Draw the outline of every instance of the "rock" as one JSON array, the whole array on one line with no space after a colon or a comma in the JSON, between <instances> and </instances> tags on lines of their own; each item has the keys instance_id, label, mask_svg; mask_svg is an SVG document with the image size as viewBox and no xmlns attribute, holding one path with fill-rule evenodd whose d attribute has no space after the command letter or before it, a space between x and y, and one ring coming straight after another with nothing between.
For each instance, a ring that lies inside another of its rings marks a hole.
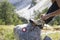
<instances>
[{"instance_id":1,"label":"rock","mask_svg":"<svg viewBox=\"0 0 60 40\"><path fill-rule=\"evenodd\" d=\"M52 40L49 36L44 36L46 37L42 40Z\"/></svg>"},{"instance_id":2,"label":"rock","mask_svg":"<svg viewBox=\"0 0 60 40\"><path fill-rule=\"evenodd\" d=\"M34 26L30 23L22 25L18 25L14 28L14 32L16 40L41 40L41 35L40 37L41 32L40 28L36 26Z\"/></svg>"}]
</instances>

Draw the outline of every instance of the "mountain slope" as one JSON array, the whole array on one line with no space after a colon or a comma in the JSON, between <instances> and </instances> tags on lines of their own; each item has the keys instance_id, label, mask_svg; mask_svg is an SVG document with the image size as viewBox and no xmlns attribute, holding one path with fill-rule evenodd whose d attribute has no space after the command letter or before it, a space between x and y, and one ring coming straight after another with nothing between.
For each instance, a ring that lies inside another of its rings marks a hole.
<instances>
[{"instance_id":1,"label":"mountain slope","mask_svg":"<svg viewBox=\"0 0 60 40\"><path fill-rule=\"evenodd\" d=\"M33 14L34 16L34 11L35 11L39 10L40 12L44 9L48 7L48 9L51 5L52 4L50 0L40 0L42 1L38 1L40 2L38 3L34 6L29 9L28 10L29 6L26 7L21 10L17 10L19 11L16 10L16 13L17 13L22 17L26 18L28 20L32 18L34 18Z\"/></svg>"}]
</instances>

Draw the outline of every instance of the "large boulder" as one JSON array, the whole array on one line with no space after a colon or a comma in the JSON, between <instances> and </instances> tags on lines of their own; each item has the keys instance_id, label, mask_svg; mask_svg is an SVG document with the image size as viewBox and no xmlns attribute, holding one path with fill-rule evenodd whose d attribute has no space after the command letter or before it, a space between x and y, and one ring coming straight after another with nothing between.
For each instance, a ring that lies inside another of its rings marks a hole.
<instances>
[{"instance_id":1,"label":"large boulder","mask_svg":"<svg viewBox=\"0 0 60 40\"><path fill-rule=\"evenodd\" d=\"M30 24L26 24L22 25L18 25L14 28L14 32L16 40L40 40L41 39L40 34L41 33L39 27L34 27Z\"/></svg>"},{"instance_id":2,"label":"large boulder","mask_svg":"<svg viewBox=\"0 0 60 40\"><path fill-rule=\"evenodd\" d=\"M14 32L16 40L41 40L41 35L40 37L41 32L41 28L40 30L41 24L40 27L37 25L35 25L30 19L30 23L21 25L17 25L14 29Z\"/></svg>"}]
</instances>

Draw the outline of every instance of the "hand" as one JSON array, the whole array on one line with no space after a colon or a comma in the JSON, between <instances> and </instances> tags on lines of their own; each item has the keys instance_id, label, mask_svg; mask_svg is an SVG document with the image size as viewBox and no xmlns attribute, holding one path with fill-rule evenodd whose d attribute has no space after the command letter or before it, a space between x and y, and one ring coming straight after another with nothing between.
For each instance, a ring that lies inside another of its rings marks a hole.
<instances>
[{"instance_id":1,"label":"hand","mask_svg":"<svg viewBox=\"0 0 60 40\"><path fill-rule=\"evenodd\" d=\"M41 19L44 20L46 20L50 17L46 14L42 14L44 15L41 15Z\"/></svg>"}]
</instances>

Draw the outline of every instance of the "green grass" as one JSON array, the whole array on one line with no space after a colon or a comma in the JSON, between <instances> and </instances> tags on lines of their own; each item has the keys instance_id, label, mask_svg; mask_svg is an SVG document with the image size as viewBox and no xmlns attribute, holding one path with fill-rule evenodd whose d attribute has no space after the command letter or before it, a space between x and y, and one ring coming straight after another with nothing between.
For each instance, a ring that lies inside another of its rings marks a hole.
<instances>
[{"instance_id":1,"label":"green grass","mask_svg":"<svg viewBox=\"0 0 60 40\"><path fill-rule=\"evenodd\" d=\"M58 33L52 33L47 35L43 34L42 37L43 40L45 36L47 36L51 38L53 40L59 40L60 38L60 33L56 32Z\"/></svg>"},{"instance_id":2,"label":"green grass","mask_svg":"<svg viewBox=\"0 0 60 40\"><path fill-rule=\"evenodd\" d=\"M54 25L53 28L60 28L60 25L56 26L58 25Z\"/></svg>"},{"instance_id":3,"label":"green grass","mask_svg":"<svg viewBox=\"0 0 60 40\"><path fill-rule=\"evenodd\" d=\"M59 40L60 38L60 33L56 32L58 33L53 34L49 34L49 35L52 39L53 40Z\"/></svg>"},{"instance_id":4,"label":"green grass","mask_svg":"<svg viewBox=\"0 0 60 40\"><path fill-rule=\"evenodd\" d=\"M12 25L0 25L0 39L3 40L15 40L13 30L14 26Z\"/></svg>"}]
</instances>

